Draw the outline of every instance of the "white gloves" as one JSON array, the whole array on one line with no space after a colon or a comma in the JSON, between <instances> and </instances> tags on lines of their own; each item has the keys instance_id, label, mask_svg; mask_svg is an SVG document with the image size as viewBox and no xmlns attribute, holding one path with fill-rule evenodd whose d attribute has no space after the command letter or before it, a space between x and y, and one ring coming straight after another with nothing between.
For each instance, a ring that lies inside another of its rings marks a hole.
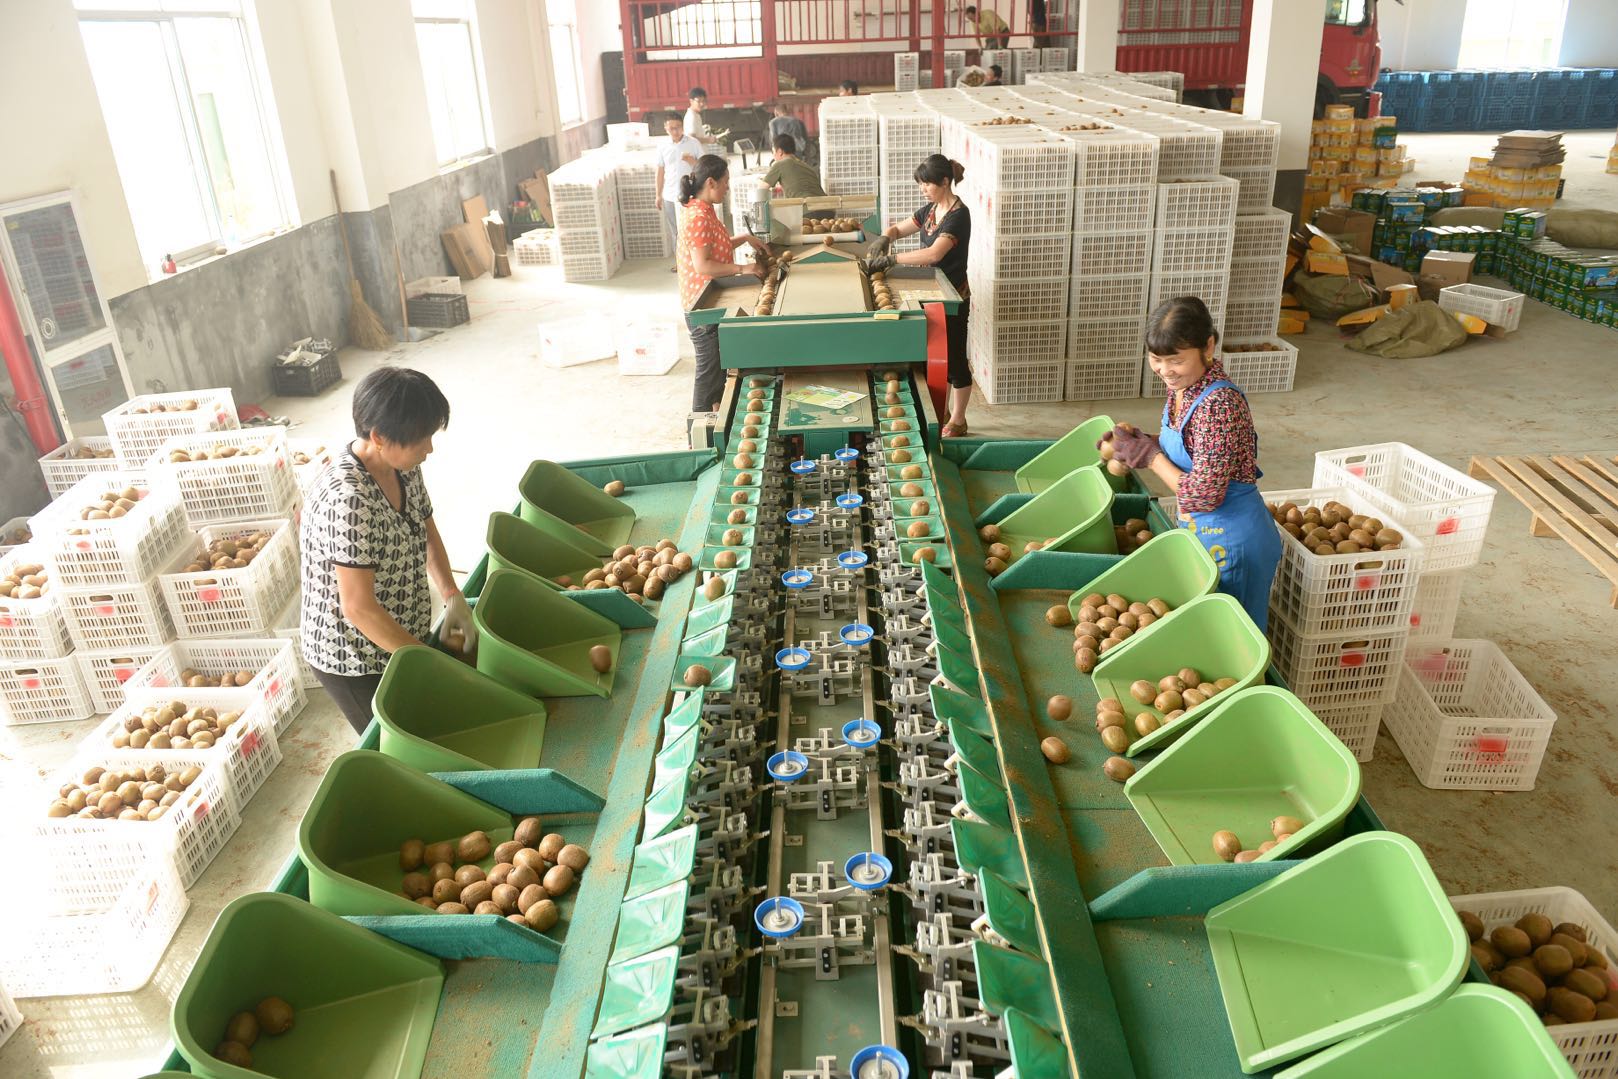
<instances>
[{"instance_id":1,"label":"white gloves","mask_svg":"<svg viewBox=\"0 0 1618 1079\"><path fill-rule=\"evenodd\" d=\"M457 594L448 601L440 631L440 641L453 650L458 647L463 654L472 654L477 648L478 632L470 607L463 595Z\"/></svg>"}]
</instances>

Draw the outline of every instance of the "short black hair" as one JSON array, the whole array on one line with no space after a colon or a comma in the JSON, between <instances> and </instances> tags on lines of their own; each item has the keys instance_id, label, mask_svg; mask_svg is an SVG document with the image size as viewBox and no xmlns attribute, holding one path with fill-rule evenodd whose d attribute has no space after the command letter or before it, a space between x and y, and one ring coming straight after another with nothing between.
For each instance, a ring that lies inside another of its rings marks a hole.
<instances>
[{"instance_id":1,"label":"short black hair","mask_svg":"<svg viewBox=\"0 0 1618 1079\"><path fill-rule=\"evenodd\" d=\"M787 155L794 155L797 151L796 141L791 135L782 133L774 138L773 143L773 148Z\"/></svg>"},{"instance_id":2,"label":"short black hair","mask_svg":"<svg viewBox=\"0 0 1618 1079\"><path fill-rule=\"evenodd\" d=\"M977 8L970 5L964 8L964 14L969 15L973 15L977 13Z\"/></svg>"},{"instance_id":3,"label":"short black hair","mask_svg":"<svg viewBox=\"0 0 1618 1079\"><path fill-rule=\"evenodd\" d=\"M448 427L450 404L432 379L422 372L405 367L383 366L371 372L361 379L353 394L352 411L356 434L359 438L368 438L374 433L395 445L413 445Z\"/></svg>"},{"instance_id":4,"label":"short black hair","mask_svg":"<svg viewBox=\"0 0 1618 1079\"><path fill-rule=\"evenodd\" d=\"M684 120L683 114L678 112L669 112L664 118L665 124L671 121L678 122L683 126Z\"/></svg>"},{"instance_id":5,"label":"short black hair","mask_svg":"<svg viewBox=\"0 0 1618 1079\"><path fill-rule=\"evenodd\" d=\"M856 81L851 79L845 79L840 84L840 88L848 90L853 93L858 93L858 85Z\"/></svg>"},{"instance_id":6,"label":"short black hair","mask_svg":"<svg viewBox=\"0 0 1618 1079\"><path fill-rule=\"evenodd\" d=\"M708 95L706 89L700 86L693 86L688 93L688 100L692 99L701 98L705 99Z\"/></svg>"},{"instance_id":7,"label":"short black hair","mask_svg":"<svg viewBox=\"0 0 1618 1079\"><path fill-rule=\"evenodd\" d=\"M1202 350L1211 337L1216 343L1219 335L1210 312L1203 300L1194 296L1183 296L1164 300L1149 314L1145 342L1147 351L1156 356L1168 356L1186 349Z\"/></svg>"},{"instance_id":8,"label":"short black hair","mask_svg":"<svg viewBox=\"0 0 1618 1079\"><path fill-rule=\"evenodd\" d=\"M990 72L997 78L1001 77L1003 73L1001 66L997 64L991 64L989 68Z\"/></svg>"}]
</instances>

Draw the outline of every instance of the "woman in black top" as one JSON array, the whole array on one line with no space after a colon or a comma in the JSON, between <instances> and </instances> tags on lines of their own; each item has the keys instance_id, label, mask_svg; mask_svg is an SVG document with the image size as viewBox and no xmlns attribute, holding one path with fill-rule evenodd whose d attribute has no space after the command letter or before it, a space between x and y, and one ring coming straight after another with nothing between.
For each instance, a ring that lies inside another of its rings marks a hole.
<instances>
[{"instance_id":1,"label":"woman in black top","mask_svg":"<svg viewBox=\"0 0 1618 1079\"><path fill-rule=\"evenodd\" d=\"M866 263L868 271L882 271L895 263L916 266L936 266L963 298L957 313L946 317L948 355L949 415L941 433L945 437L958 437L967 434L966 410L971 396L972 381L966 353L969 295L966 270L971 228L970 212L953 189L965 173L962 164L937 153L923 160L913 175L927 201L910 219L888 227L869 247ZM920 250L890 255L892 240L919 233L923 245Z\"/></svg>"}]
</instances>

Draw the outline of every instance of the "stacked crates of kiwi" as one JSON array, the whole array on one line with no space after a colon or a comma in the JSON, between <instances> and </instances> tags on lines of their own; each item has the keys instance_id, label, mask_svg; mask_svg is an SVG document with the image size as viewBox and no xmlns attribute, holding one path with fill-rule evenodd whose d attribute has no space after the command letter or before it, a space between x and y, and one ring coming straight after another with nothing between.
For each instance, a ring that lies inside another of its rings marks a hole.
<instances>
[{"instance_id":1,"label":"stacked crates of kiwi","mask_svg":"<svg viewBox=\"0 0 1618 1079\"><path fill-rule=\"evenodd\" d=\"M608 279L620 269L624 256L624 246L617 204L616 182L610 160L602 157L584 157L564 165L548 178L564 277L567 281L595 281Z\"/></svg>"},{"instance_id":2,"label":"stacked crates of kiwi","mask_svg":"<svg viewBox=\"0 0 1618 1079\"><path fill-rule=\"evenodd\" d=\"M871 102L877 116L879 139L879 209L881 226L885 229L910 218L921 201L914 178L915 169L929 156L941 151L940 115L911 94L873 95ZM894 249L897 253L919 249L919 238L913 235L895 242Z\"/></svg>"},{"instance_id":3,"label":"stacked crates of kiwi","mask_svg":"<svg viewBox=\"0 0 1618 1079\"><path fill-rule=\"evenodd\" d=\"M820 145L819 169L822 186L827 195L876 195L879 183L879 140L877 115L868 96L828 97L820 102L818 118Z\"/></svg>"}]
</instances>

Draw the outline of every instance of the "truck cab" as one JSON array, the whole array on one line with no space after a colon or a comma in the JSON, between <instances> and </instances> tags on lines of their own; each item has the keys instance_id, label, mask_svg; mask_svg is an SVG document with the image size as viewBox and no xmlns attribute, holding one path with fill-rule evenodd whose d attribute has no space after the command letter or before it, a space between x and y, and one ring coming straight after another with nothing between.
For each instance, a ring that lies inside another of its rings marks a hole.
<instances>
[{"instance_id":1,"label":"truck cab","mask_svg":"<svg viewBox=\"0 0 1618 1079\"><path fill-rule=\"evenodd\" d=\"M1358 115L1365 116L1369 91L1376 81L1380 70L1381 53L1377 23L1376 0L1327 0L1316 105L1316 117L1323 115L1324 106L1331 104L1352 104Z\"/></svg>"}]
</instances>

